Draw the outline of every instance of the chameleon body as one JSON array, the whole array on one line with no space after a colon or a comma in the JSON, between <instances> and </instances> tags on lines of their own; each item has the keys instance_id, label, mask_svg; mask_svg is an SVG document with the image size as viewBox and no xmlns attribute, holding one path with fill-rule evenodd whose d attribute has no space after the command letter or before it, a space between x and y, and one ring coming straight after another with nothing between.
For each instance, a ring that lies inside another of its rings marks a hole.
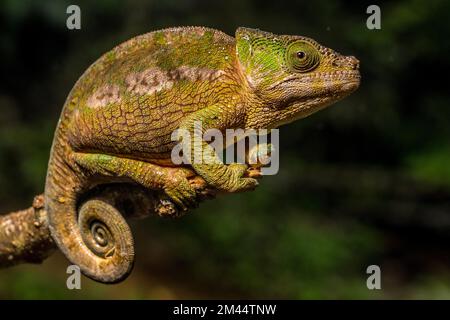
<instances>
[{"instance_id":1,"label":"chameleon body","mask_svg":"<svg viewBox=\"0 0 450 320\"><path fill-rule=\"evenodd\" d=\"M171 133L179 127L193 132L198 129L194 123L201 120L203 130L214 128L272 129L309 115L335 102L353 92L359 85L359 63L356 58L342 55L303 36L277 35L253 29L238 28L234 38L216 30L200 27L180 27L153 32L136 37L116 47L91 65L75 84L66 101L55 134L49 162L45 191L45 201L53 237L62 251L72 263L77 264L86 275L100 282L118 282L130 272L133 258L133 246L128 227L119 213L112 207L108 209L92 201L87 205L80 202L84 193L99 183L127 181L139 184L147 188L164 192L182 210L196 205L196 194L186 178L186 167L174 165L171 161L171 150L177 142L171 141ZM244 176L245 164L224 165L213 157L209 163L192 164L192 169L214 188L227 192L238 192L253 189L257 184L255 179ZM205 141L202 145L206 150L210 147Z\"/></svg>"}]
</instances>

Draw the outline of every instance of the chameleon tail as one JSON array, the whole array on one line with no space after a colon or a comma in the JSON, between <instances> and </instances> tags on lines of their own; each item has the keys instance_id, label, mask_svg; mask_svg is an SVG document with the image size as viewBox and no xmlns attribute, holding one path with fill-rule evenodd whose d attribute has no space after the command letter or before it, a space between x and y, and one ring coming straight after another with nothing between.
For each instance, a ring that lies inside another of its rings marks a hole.
<instances>
[{"instance_id":1,"label":"chameleon tail","mask_svg":"<svg viewBox=\"0 0 450 320\"><path fill-rule=\"evenodd\" d=\"M116 283L125 279L131 272L134 261L134 252L133 237L128 225L123 217L113 204L102 198L91 198L80 203L80 195L85 191L80 189L82 179L86 179L71 163L63 143L56 140L52 149L45 189L45 200L51 234L60 249L71 263L79 266L82 273L94 280L104 283Z\"/></svg>"}]
</instances>

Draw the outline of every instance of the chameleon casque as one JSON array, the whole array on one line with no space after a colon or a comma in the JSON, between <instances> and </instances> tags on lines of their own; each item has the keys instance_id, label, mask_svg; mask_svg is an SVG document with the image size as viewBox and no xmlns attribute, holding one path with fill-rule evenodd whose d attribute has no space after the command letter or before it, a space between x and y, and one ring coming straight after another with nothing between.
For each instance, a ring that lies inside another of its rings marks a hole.
<instances>
[{"instance_id":1,"label":"chameleon casque","mask_svg":"<svg viewBox=\"0 0 450 320\"><path fill-rule=\"evenodd\" d=\"M51 233L58 246L70 261L79 266L85 275L100 282L113 283L123 280L131 271L134 256L133 241L129 228L121 214L112 207L83 203L83 195L98 184L129 181L149 189L162 191L182 210L196 206L196 194L186 177L186 166L176 166L171 161L171 151L176 142L171 140L171 133L179 127L194 132L194 121L201 121L203 130L214 128L271 129L307 116L343 98L358 88L360 80L359 61L352 56L344 56L303 36L279 35L248 28L237 28L234 38L216 30L202 27L177 27L153 32L138 36L116 47L92 64L78 80L68 96L58 123L51 151L45 187L45 201ZM191 164L190 169L203 178L209 186L225 192L238 192L253 189L257 184L255 179L244 176L245 164L214 163ZM201 147L208 149L209 145L205 141Z\"/></svg>"}]
</instances>

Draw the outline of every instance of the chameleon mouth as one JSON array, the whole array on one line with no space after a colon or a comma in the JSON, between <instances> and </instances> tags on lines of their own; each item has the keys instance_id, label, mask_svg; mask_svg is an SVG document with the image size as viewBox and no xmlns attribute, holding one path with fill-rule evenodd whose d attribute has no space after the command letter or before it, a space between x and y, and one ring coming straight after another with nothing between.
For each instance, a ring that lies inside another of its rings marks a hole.
<instances>
[{"instance_id":1,"label":"chameleon mouth","mask_svg":"<svg viewBox=\"0 0 450 320\"><path fill-rule=\"evenodd\" d=\"M304 75L300 76L296 75L287 79L282 82L282 84L286 85L294 82L300 85L305 84L309 84L321 82L349 82L355 83L355 82L359 83L361 78L359 70L335 70L337 71L324 72L310 73L312 74Z\"/></svg>"},{"instance_id":2,"label":"chameleon mouth","mask_svg":"<svg viewBox=\"0 0 450 320\"><path fill-rule=\"evenodd\" d=\"M318 76L322 78L329 78L338 80L347 79L360 79L361 77L361 73L360 75L359 70L336 70L338 71L322 72L318 73Z\"/></svg>"},{"instance_id":3,"label":"chameleon mouth","mask_svg":"<svg viewBox=\"0 0 450 320\"><path fill-rule=\"evenodd\" d=\"M318 73L314 76L310 78L310 80L314 80L316 78L324 80L339 81L351 80L359 82L361 77L359 71L357 70L340 70L338 71L324 72Z\"/></svg>"},{"instance_id":4,"label":"chameleon mouth","mask_svg":"<svg viewBox=\"0 0 450 320\"><path fill-rule=\"evenodd\" d=\"M343 71L330 72L321 74L319 80L330 83L330 87L334 87L336 91L340 92L340 94L348 95L353 92L359 87L360 83L361 76L358 70L347 70Z\"/></svg>"},{"instance_id":5,"label":"chameleon mouth","mask_svg":"<svg viewBox=\"0 0 450 320\"><path fill-rule=\"evenodd\" d=\"M346 82L341 85L341 91L346 92L352 92L356 90L359 86L360 84L360 80L358 79L353 79Z\"/></svg>"},{"instance_id":6,"label":"chameleon mouth","mask_svg":"<svg viewBox=\"0 0 450 320\"><path fill-rule=\"evenodd\" d=\"M351 93L352 92L354 91L359 87L361 78L359 71L357 71L350 74L347 77L347 79L341 80L343 83L341 89L342 91Z\"/></svg>"}]
</instances>

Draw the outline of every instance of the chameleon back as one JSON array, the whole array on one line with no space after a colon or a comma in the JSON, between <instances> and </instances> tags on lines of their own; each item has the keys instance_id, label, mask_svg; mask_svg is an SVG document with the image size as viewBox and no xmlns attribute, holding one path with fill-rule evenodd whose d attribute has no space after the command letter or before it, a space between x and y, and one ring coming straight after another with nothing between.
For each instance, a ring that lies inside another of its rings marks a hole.
<instances>
[{"instance_id":1,"label":"chameleon back","mask_svg":"<svg viewBox=\"0 0 450 320\"><path fill-rule=\"evenodd\" d=\"M178 126L181 120L191 113L215 104L228 101L231 96L238 96L241 81L236 70L235 39L216 30L197 27L162 30L137 37L117 47L106 54L90 68L75 87L72 96L77 102L68 104L68 108L73 109L68 121L68 133L71 146L76 150L102 151L112 154L128 156L139 154L146 161L168 159L173 145L169 137Z\"/></svg>"}]
</instances>

